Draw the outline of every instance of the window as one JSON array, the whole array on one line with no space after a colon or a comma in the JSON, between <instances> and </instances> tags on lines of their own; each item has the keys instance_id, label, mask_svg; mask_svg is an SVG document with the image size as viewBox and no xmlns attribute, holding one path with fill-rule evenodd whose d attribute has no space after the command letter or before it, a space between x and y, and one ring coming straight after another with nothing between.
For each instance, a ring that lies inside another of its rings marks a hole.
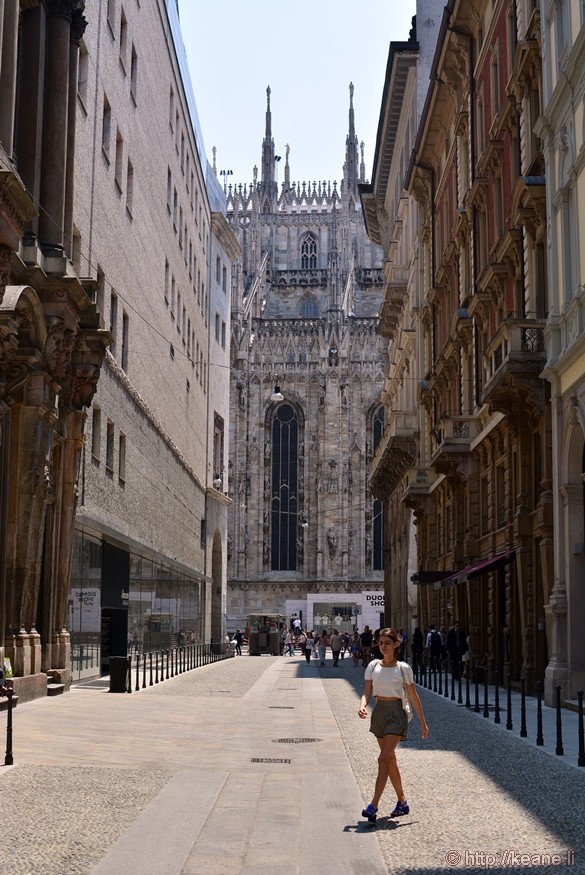
<instances>
[{"instance_id":1,"label":"window","mask_svg":"<svg viewBox=\"0 0 585 875\"><path fill-rule=\"evenodd\" d=\"M133 198L134 174L133 166L129 158L127 164L127 174L126 197L126 208L128 213L132 218Z\"/></svg>"},{"instance_id":2,"label":"window","mask_svg":"<svg viewBox=\"0 0 585 875\"><path fill-rule=\"evenodd\" d=\"M116 136L115 170L115 183L120 193L122 190L123 144L123 139L118 128Z\"/></svg>"},{"instance_id":3,"label":"window","mask_svg":"<svg viewBox=\"0 0 585 875\"><path fill-rule=\"evenodd\" d=\"M80 43L78 65L78 78L77 89L78 95L85 108L87 103L88 83L89 55L85 44L82 39Z\"/></svg>"},{"instance_id":4,"label":"window","mask_svg":"<svg viewBox=\"0 0 585 875\"><path fill-rule=\"evenodd\" d=\"M177 317L176 324L177 332L180 333L181 329L181 294L177 289Z\"/></svg>"},{"instance_id":5,"label":"window","mask_svg":"<svg viewBox=\"0 0 585 875\"><path fill-rule=\"evenodd\" d=\"M214 481L218 476L223 482L224 472L224 420L219 414L214 411L213 457L213 475ZM215 488L221 489L221 485Z\"/></svg>"},{"instance_id":6,"label":"window","mask_svg":"<svg viewBox=\"0 0 585 875\"><path fill-rule=\"evenodd\" d=\"M272 457L271 472L265 474L265 488L270 496L271 537L264 543L264 558L267 565L269 562L272 570L297 571L298 508L297 496L298 490L297 472L298 464L298 419L291 405L285 403L278 406L274 413L272 424Z\"/></svg>"},{"instance_id":7,"label":"window","mask_svg":"<svg viewBox=\"0 0 585 875\"><path fill-rule=\"evenodd\" d=\"M176 288L174 274L171 279L171 318L174 319L175 310Z\"/></svg>"},{"instance_id":8,"label":"window","mask_svg":"<svg viewBox=\"0 0 585 875\"><path fill-rule=\"evenodd\" d=\"M121 366L126 373L128 370L128 354L129 332L129 318L127 313L123 310L122 327L122 343Z\"/></svg>"},{"instance_id":9,"label":"window","mask_svg":"<svg viewBox=\"0 0 585 875\"><path fill-rule=\"evenodd\" d=\"M184 165L185 161L185 138L184 133L181 133L180 157L180 163L181 169L184 175L185 169Z\"/></svg>"},{"instance_id":10,"label":"window","mask_svg":"<svg viewBox=\"0 0 585 875\"><path fill-rule=\"evenodd\" d=\"M71 258L75 271L78 276L81 276L81 235L77 228L73 225L72 234L72 245Z\"/></svg>"},{"instance_id":11,"label":"window","mask_svg":"<svg viewBox=\"0 0 585 875\"><path fill-rule=\"evenodd\" d=\"M107 423L106 438L106 468L109 472L113 472L114 466L114 425L112 421L108 419Z\"/></svg>"},{"instance_id":12,"label":"window","mask_svg":"<svg viewBox=\"0 0 585 875\"><path fill-rule=\"evenodd\" d=\"M226 347L226 325L225 321L222 321L221 326L221 344L223 349L227 348Z\"/></svg>"},{"instance_id":13,"label":"window","mask_svg":"<svg viewBox=\"0 0 585 875\"><path fill-rule=\"evenodd\" d=\"M224 265L222 272L222 289L225 294L227 291L227 269Z\"/></svg>"},{"instance_id":14,"label":"window","mask_svg":"<svg viewBox=\"0 0 585 875\"><path fill-rule=\"evenodd\" d=\"M131 52L130 88L130 95L133 102L136 106L137 100L137 74L138 62L136 50L134 45L132 45Z\"/></svg>"},{"instance_id":15,"label":"window","mask_svg":"<svg viewBox=\"0 0 585 875\"><path fill-rule=\"evenodd\" d=\"M120 432L119 439L118 471L118 478L121 483L125 483L126 477L126 436Z\"/></svg>"},{"instance_id":16,"label":"window","mask_svg":"<svg viewBox=\"0 0 585 875\"><path fill-rule=\"evenodd\" d=\"M92 413L92 441L91 448L92 456L96 461L100 461L101 447L101 412L100 408L94 405Z\"/></svg>"},{"instance_id":17,"label":"window","mask_svg":"<svg viewBox=\"0 0 585 875\"><path fill-rule=\"evenodd\" d=\"M178 193L175 187L173 190L173 224L176 233L177 229L178 207Z\"/></svg>"},{"instance_id":18,"label":"window","mask_svg":"<svg viewBox=\"0 0 585 875\"><path fill-rule=\"evenodd\" d=\"M110 325L109 329L112 339L110 350L111 354L115 357L116 351L117 318L117 311L118 299L116 294L112 291L110 301Z\"/></svg>"},{"instance_id":19,"label":"window","mask_svg":"<svg viewBox=\"0 0 585 875\"><path fill-rule=\"evenodd\" d=\"M172 174L170 168L168 168L167 173L167 210L170 216L172 207Z\"/></svg>"},{"instance_id":20,"label":"window","mask_svg":"<svg viewBox=\"0 0 585 875\"><path fill-rule=\"evenodd\" d=\"M303 240L301 246L301 269L317 269L317 242L316 237L312 234L307 234Z\"/></svg>"},{"instance_id":21,"label":"window","mask_svg":"<svg viewBox=\"0 0 585 875\"><path fill-rule=\"evenodd\" d=\"M102 150L108 160L109 160L111 129L111 108L107 98L104 94L103 104L102 123Z\"/></svg>"},{"instance_id":22,"label":"window","mask_svg":"<svg viewBox=\"0 0 585 875\"><path fill-rule=\"evenodd\" d=\"M221 261L219 257L217 257L216 260L216 280L217 284L219 284L221 279Z\"/></svg>"},{"instance_id":23,"label":"window","mask_svg":"<svg viewBox=\"0 0 585 875\"><path fill-rule=\"evenodd\" d=\"M165 266L164 289L164 300L168 307L169 301L169 296L170 274L170 268L169 264L168 259L165 258Z\"/></svg>"},{"instance_id":24,"label":"window","mask_svg":"<svg viewBox=\"0 0 585 875\"><path fill-rule=\"evenodd\" d=\"M174 92L172 86L170 89L169 112L169 124L171 131L174 131Z\"/></svg>"},{"instance_id":25,"label":"window","mask_svg":"<svg viewBox=\"0 0 585 875\"><path fill-rule=\"evenodd\" d=\"M128 31L127 21L123 7L122 6L120 17L119 44L119 59L124 73L126 73L127 53L127 29Z\"/></svg>"},{"instance_id":26,"label":"window","mask_svg":"<svg viewBox=\"0 0 585 875\"><path fill-rule=\"evenodd\" d=\"M220 342L220 315L216 313L215 316L215 338L216 342Z\"/></svg>"}]
</instances>

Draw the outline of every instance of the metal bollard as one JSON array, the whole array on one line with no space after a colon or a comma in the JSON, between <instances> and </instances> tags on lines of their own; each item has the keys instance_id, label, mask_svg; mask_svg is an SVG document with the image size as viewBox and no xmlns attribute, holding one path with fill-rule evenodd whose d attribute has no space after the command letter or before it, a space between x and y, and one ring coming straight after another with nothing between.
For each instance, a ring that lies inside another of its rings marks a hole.
<instances>
[{"instance_id":1,"label":"metal bollard","mask_svg":"<svg viewBox=\"0 0 585 875\"><path fill-rule=\"evenodd\" d=\"M484 688L483 711L483 717L485 718L489 717L488 687L488 671L486 666L484 673Z\"/></svg>"},{"instance_id":2,"label":"metal bollard","mask_svg":"<svg viewBox=\"0 0 585 875\"><path fill-rule=\"evenodd\" d=\"M520 737L527 737L526 717L525 686L526 679L523 676L521 679L521 720Z\"/></svg>"},{"instance_id":3,"label":"metal bollard","mask_svg":"<svg viewBox=\"0 0 585 875\"><path fill-rule=\"evenodd\" d=\"M143 652L143 664L142 685L143 690L146 686L146 672L147 660L147 656L146 652Z\"/></svg>"},{"instance_id":4,"label":"metal bollard","mask_svg":"<svg viewBox=\"0 0 585 875\"><path fill-rule=\"evenodd\" d=\"M442 682L443 678L442 667L441 663L439 663L438 680L438 694L441 695L443 694L443 686Z\"/></svg>"},{"instance_id":5,"label":"metal bollard","mask_svg":"<svg viewBox=\"0 0 585 875\"><path fill-rule=\"evenodd\" d=\"M479 699L479 682L478 673L476 667L475 674L474 683L475 689L474 712L478 713L480 712Z\"/></svg>"},{"instance_id":6,"label":"metal bollard","mask_svg":"<svg viewBox=\"0 0 585 875\"><path fill-rule=\"evenodd\" d=\"M438 688L437 683L437 667L436 660L433 664L433 692L437 692ZM439 667L438 671L440 672L440 664Z\"/></svg>"},{"instance_id":7,"label":"metal bollard","mask_svg":"<svg viewBox=\"0 0 585 875\"><path fill-rule=\"evenodd\" d=\"M155 653L155 684L159 684L159 652L158 649Z\"/></svg>"},{"instance_id":8,"label":"metal bollard","mask_svg":"<svg viewBox=\"0 0 585 875\"><path fill-rule=\"evenodd\" d=\"M13 750L12 746L13 742L13 722L12 718L14 689L10 688L7 688L8 707L7 716L7 727L6 731L7 735L7 744L4 765L13 765Z\"/></svg>"},{"instance_id":9,"label":"metal bollard","mask_svg":"<svg viewBox=\"0 0 585 875\"><path fill-rule=\"evenodd\" d=\"M585 748L584 733L583 710L583 690L577 691L578 703L578 766L582 767L585 766Z\"/></svg>"},{"instance_id":10,"label":"metal bollard","mask_svg":"<svg viewBox=\"0 0 585 875\"><path fill-rule=\"evenodd\" d=\"M564 751L562 737L561 699L561 685L555 685L556 701L556 746L555 753L558 755L564 755Z\"/></svg>"},{"instance_id":11,"label":"metal bollard","mask_svg":"<svg viewBox=\"0 0 585 875\"><path fill-rule=\"evenodd\" d=\"M512 713L512 707L511 684L511 675L509 672L507 675L507 715L506 730L513 730Z\"/></svg>"},{"instance_id":12,"label":"metal bollard","mask_svg":"<svg viewBox=\"0 0 585 875\"><path fill-rule=\"evenodd\" d=\"M499 683L498 670L496 669L494 673L495 691L495 713L494 722L499 725L501 721L500 713L499 690Z\"/></svg>"},{"instance_id":13,"label":"metal bollard","mask_svg":"<svg viewBox=\"0 0 585 875\"><path fill-rule=\"evenodd\" d=\"M542 686L540 681L536 681L537 697L537 728L536 745L540 746L544 745L542 714Z\"/></svg>"},{"instance_id":14,"label":"metal bollard","mask_svg":"<svg viewBox=\"0 0 585 875\"><path fill-rule=\"evenodd\" d=\"M444 682L445 690L444 695L447 699L449 695L449 663L448 658L445 661L445 684Z\"/></svg>"},{"instance_id":15,"label":"metal bollard","mask_svg":"<svg viewBox=\"0 0 585 875\"><path fill-rule=\"evenodd\" d=\"M127 693L132 694L132 664L131 666L132 657L128 656L127 679Z\"/></svg>"},{"instance_id":16,"label":"metal bollard","mask_svg":"<svg viewBox=\"0 0 585 875\"><path fill-rule=\"evenodd\" d=\"M467 709L471 708L470 695L470 671L469 667L466 676L466 698L465 705Z\"/></svg>"},{"instance_id":17,"label":"metal bollard","mask_svg":"<svg viewBox=\"0 0 585 875\"><path fill-rule=\"evenodd\" d=\"M458 693L457 702L459 705L463 705L462 690L462 685L461 668L459 663L458 666Z\"/></svg>"},{"instance_id":18,"label":"metal bollard","mask_svg":"<svg viewBox=\"0 0 585 875\"><path fill-rule=\"evenodd\" d=\"M139 676L139 667L140 659L139 654L137 649L136 656L136 661L135 684L135 691L139 691L140 687Z\"/></svg>"},{"instance_id":19,"label":"metal bollard","mask_svg":"<svg viewBox=\"0 0 585 875\"><path fill-rule=\"evenodd\" d=\"M152 656L152 652L149 652L149 676L150 674L149 686L153 686L153 673Z\"/></svg>"}]
</instances>

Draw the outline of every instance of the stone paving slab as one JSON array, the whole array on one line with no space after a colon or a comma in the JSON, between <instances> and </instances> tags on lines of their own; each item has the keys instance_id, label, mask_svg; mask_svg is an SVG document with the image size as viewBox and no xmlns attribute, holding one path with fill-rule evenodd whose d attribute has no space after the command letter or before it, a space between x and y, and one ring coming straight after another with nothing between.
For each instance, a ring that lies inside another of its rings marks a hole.
<instances>
[{"instance_id":1,"label":"stone paving slab","mask_svg":"<svg viewBox=\"0 0 585 875\"><path fill-rule=\"evenodd\" d=\"M371 798L376 772L377 742L356 714L364 671L345 659L338 668L309 666L299 657L244 657L200 668L128 696L79 687L60 698L24 703L14 713L14 767L0 767L0 806L4 841L0 854L0 875L278 875L417 873L460 871L526 872L519 854L569 854L570 872L585 872L585 770L546 752L514 733L430 691L420 690L431 731L429 739L420 741L416 717L410 725L410 739L399 748L398 756L412 814L394 821L387 816L395 800L390 788L385 793L377 826L371 829L361 818L361 807ZM549 866L544 859L541 865L530 864L531 871L560 873L568 867Z\"/></svg>"}]
</instances>

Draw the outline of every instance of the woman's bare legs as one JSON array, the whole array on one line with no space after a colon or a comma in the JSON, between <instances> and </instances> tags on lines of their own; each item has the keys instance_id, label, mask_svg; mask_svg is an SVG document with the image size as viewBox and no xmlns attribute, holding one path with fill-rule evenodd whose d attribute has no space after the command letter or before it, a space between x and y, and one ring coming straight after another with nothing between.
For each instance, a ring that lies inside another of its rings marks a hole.
<instances>
[{"instance_id":1,"label":"woman's bare legs","mask_svg":"<svg viewBox=\"0 0 585 875\"><path fill-rule=\"evenodd\" d=\"M389 777L399 801L404 801L405 797L402 785L400 772L398 766L396 756L396 748L402 738L400 736L387 734L382 738L377 738L380 749L380 753L378 759L378 772L376 780L374 793L371 804L377 809L381 797Z\"/></svg>"}]
</instances>

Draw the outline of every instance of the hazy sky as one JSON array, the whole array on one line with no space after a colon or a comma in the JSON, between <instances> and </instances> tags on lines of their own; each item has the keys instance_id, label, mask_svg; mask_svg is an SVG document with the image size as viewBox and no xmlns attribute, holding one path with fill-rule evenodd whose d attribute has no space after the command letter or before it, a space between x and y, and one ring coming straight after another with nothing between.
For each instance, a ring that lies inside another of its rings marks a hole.
<instances>
[{"instance_id":1,"label":"hazy sky","mask_svg":"<svg viewBox=\"0 0 585 875\"><path fill-rule=\"evenodd\" d=\"M349 84L353 81L356 134L365 144L366 177L371 177L378 120L390 41L407 41L417 0L293 0L213 0L179 0L181 26L208 159L212 163L212 146L217 146L217 169L234 171L228 181L246 183L252 180L254 164L260 167L262 139L264 135L267 85L271 88L272 130L277 154L283 156L278 168L279 183L283 181L286 143L290 146L291 181L340 180L345 156L345 140L348 128Z\"/></svg>"}]
</instances>

